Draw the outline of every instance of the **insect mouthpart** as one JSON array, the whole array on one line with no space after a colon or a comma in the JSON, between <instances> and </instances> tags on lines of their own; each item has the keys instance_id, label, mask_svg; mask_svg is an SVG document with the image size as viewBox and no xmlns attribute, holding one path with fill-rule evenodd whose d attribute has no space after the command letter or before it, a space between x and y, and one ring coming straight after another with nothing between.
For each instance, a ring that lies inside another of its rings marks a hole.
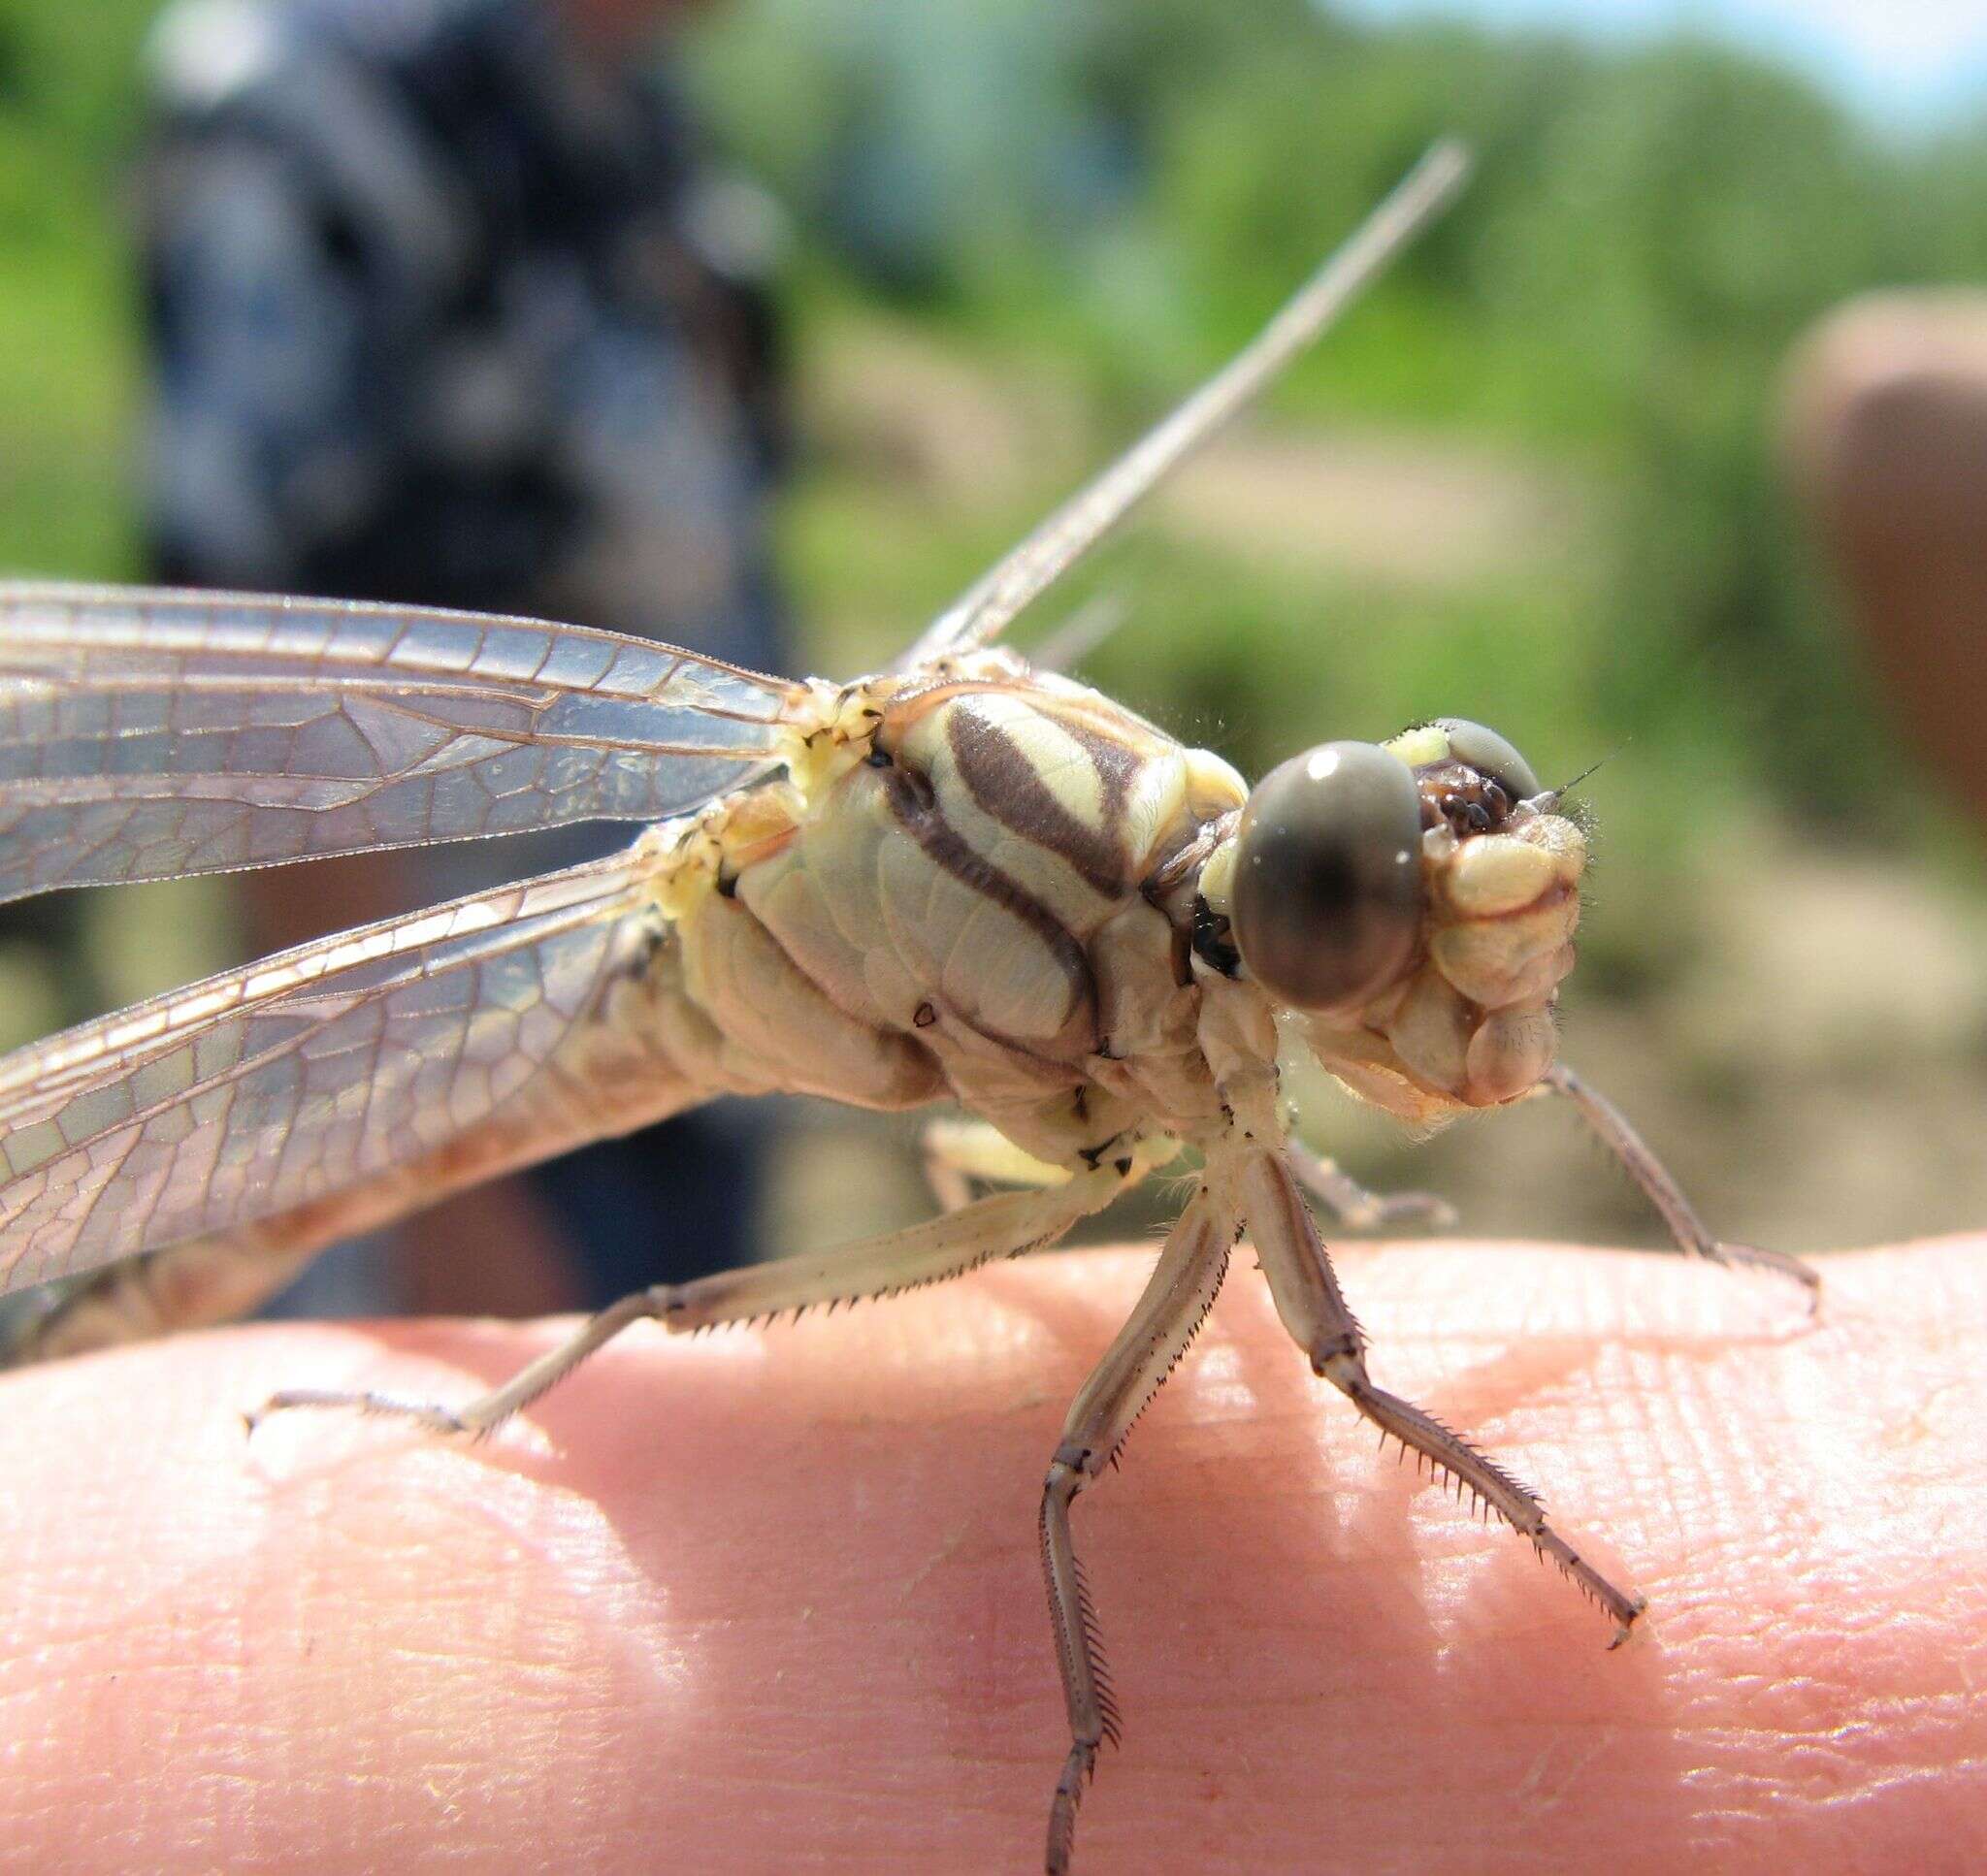
<instances>
[{"instance_id":1,"label":"insect mouthpart","mask_svg":"<svg viewBox=\"0 0 1987 1876\"><path fill-rule=\"evenodd\" d=\"M1531 1090L1550 1068L1555 1050L1552 1009L1558 984L1571 968L1586 844L1578 825L1557 814L1526 760L1505 739L1481 725L1451 718L1412 728L1383 746L1332 745L1297 760L1299 769L1331 749L1367 748L1358 767L1374 800L1384 794L1396 819L1384 826L1378 812L1338 816L1336 840L1372 858L1368 841L1407 839L1414 860L1393 899L1363 875L1369 929L1384 906L1385 927L1400 948L1339 1003L1289 1000L1320 1063L1363 1097L1415 1123L1430 1124L1466 1110L1503 1104ZM1256 963L1263 931L1280 941L1297 928L1300 894L1288 890L1262 914L1259 927L1237 916L1237 940L1253 973L1279 997L1305 987L1281 951L1271 948L1266 970ZM1280 769L1256 792L1287 822L1305 825L1284 799L1296 784L1270 789ZM1305 803L1316 810L1355 806L1349 787L1327 803L1322 790ZM1334 840L1319 832L1314 842L1326 862L1334 858ZM1301 935L1315 949L1324 922L1316 921ZM1237 913L1242 915L1245 870L1237 864ZM1278 884L1275 866L1257 867L1266 885ZM1321 894L1314 881L1308 905L1315 914Z\"/></svg>"}]
</instances>

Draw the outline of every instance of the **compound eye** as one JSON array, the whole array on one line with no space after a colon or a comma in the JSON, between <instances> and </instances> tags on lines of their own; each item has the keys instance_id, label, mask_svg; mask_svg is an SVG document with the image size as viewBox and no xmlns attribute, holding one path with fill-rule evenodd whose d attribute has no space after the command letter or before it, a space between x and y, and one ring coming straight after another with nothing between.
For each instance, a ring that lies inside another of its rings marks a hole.
<instances>
[{"instance_id":1,"label":"compound eye","mask_svg":"<svg viewBox=\"0 0 1987 1876\"><path fill-rule=\"evenodd\" d=\"M1452 755L1500 786L1514 803L1543 792L1537 777L1521 754L1508 740L1484 726L1463 719L1440 719L1437 726L1448 733Z\"/></svg>"},{"instance_id":2,"label":"compound eye","mask_svg":"<svg viewBox=\"0 0 1987 1876\"><path fill-rule=\"evenodd\" d=\"M1402 760L1375 745L1333 741L1275 767L1252 792L1239 824L1230 908L1233 939L1251 973L1278 1002L1312 1013L1358 1007L1401 975L1415 951L1420 914L1421 810L1416 776Z\"/></svg>"}]
</instances>

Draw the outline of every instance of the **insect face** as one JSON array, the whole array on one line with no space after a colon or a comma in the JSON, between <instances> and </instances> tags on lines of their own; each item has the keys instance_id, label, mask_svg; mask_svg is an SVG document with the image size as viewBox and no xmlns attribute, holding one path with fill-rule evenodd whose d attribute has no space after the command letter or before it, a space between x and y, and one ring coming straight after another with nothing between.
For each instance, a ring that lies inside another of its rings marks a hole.
<instances>
[{"instance_id":1,"label":"insect face","mask_svg":"<svg viewBox=\"0 0 1987 1876\"><path fill-rule=\"evenodd\" d=\"M1457 719L1412 728L1386 744L1326 743L1279 766L1250 795L1227 865L1214 869L1244 964L1274 1000L1296 1014L1319 1061L1358 1093L1407 1119L1426 1123L1527 1094L1552 1065L1555 987L1571 968L1585 841L1515 747L1485 727Z\"/></svg>"}]
</instances>

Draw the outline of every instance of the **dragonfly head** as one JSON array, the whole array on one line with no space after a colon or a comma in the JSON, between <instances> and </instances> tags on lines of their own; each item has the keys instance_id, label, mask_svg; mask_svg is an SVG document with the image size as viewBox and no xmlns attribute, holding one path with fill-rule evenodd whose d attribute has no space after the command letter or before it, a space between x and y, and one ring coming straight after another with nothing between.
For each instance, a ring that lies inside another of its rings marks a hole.
<instances>
[{"instance_id":1,"label":"dragonfly head","mask_svg":"<svg viewBox=\"0 0 1987 1876\"><path fill-rule=\"evenodd\" d=\"M1246 971L1295 1020L1323 1066L1362 1096L1406 1118L1426 1123L1528 1093L1553 1062L1555 987L1571 967L1585 839L1512 744L1482 726L1450 718L1410 728L1384 745L1327 742L1278 766L1251 792L1225 864L1209 869Z\"/></svg>"}]
</instances>

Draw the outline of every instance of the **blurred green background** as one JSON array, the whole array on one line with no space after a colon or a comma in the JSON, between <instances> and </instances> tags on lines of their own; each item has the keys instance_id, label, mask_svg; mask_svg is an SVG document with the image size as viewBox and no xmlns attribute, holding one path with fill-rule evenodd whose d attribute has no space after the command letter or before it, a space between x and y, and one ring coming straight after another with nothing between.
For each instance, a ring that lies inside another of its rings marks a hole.
<instances>
[{"instance_id":1,"label":"blurred green background","mask_svg":"<svg viewBox=\"0 0 1987 1876\"><path fill-rule=\"evenodd\" d=\"M1705 40L1600 45L1449 25L1351 23L1302 0L741 0L697 31L688 75L721 146L784 205L801 459L783 518L783 555L813 667L840 676L874 666L1059 497L1226 355L1438 133L1464 134L1482 166L1464 201L1243 432L1220 444L1023 631L1023 643L1097 591L1123 597L1128 621L1082 668L1101 688L1254 773L1307 743L1453 712L1492 723L1553 780L1609 758L1585 789L1600 829L1580 966L1566 994L1567 1055L1616 1095L1725 1232L1802 1250L1979 1224L1987 1213L1987 1022L1980 845L1896 740L1782 484L1775 417L1789 353L1813 320L1861 288L1987 276L1987 127L1875 128L1796 72ZM0 567L74 577L134 571L129 461L139 384L118 192L138 127L139 51L155 0L0 0ZM1441 1189L1477 1232L1655 1241L1648 1219L1560 1115L1536 1109L1470 1123L1420 1148L1322 1090L1306 1090L1305 1124L1365 1179ZM228 948L223 901L208 890L105 897L88 941L106 983L131 995L212 966ZM772 1207L781 1245L820 1237L824 1181L847 1189L852 1145L904 1130L825 1118L803 1129ZM72 1014L0 955L8 1041ZM878 1218L923 1206L899 1155L874 1156Z\"/></svg>"}]
</instances>

